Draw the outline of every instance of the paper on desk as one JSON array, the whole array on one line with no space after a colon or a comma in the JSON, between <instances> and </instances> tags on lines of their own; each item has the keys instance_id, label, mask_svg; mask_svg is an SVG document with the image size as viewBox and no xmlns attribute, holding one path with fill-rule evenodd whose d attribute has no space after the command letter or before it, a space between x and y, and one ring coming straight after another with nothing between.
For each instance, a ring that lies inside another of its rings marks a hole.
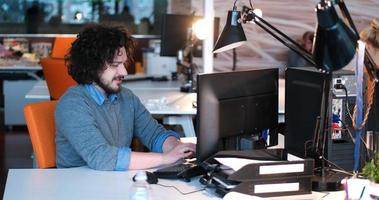
<instances>
[{"instance_id":1,"label":"paper on desk","mask_svg":"<svg viewBox=\"0 0 379 200\"><path fill-rule=\"evenodd\" d=\"M223 198L223 200L242 200L240 199L249 200L258 200L265 199L260 197L259 197L245 194L237 192L230 192L226 194Z\"/></svg>"},{"instance_id":2,"label":"paper on desk","mask_svg":"<svg viewBox=\"0 0 379 200\"><path fill-rule=\"evenodd\" d=\"M215 158L217 161L223 165L227 166L231 168L235 171L237 171L243 167L249 164L260 163L279 162L277 161L268 161L256 160L240 158Z\"/></svg>"},{"instance_id":3,"label":"paper on desk","mask_svg":"<svg viewBox=\"0 0 379 200\"><path fill-rule=\"evenodd\" d=\"M181 137L180 140L181 142L186 143L192 143L196 144L197 142L197 138L195 137Z\"/></svg>"},{"instance_id":4,"label":"paper on desk","mask_svg":"<svg viewBox=\"0 0 379 200\"><path fill-rule=\"evenodd\" d=\"M215 158L217 161L223 165L227 166L231 168L235 171L237 171L243 167L249 164L260 163L281 162L280 161L276 161L258 160L249 159L239 158ZM302 159L290 154L288 154L287 159L289 161L302 160Z\"/></svg>"},{"instance_id":5,"label":"paper on desk","mask_svg":"<svg viewBox=\"0 0 379 200\"><path fill-rule=\"evenodd\" d=\"M224 200L239 200L243 199L250 200L263 200L261 199L270 200L289 200L287 199L296 200L305 200L320 199L327 200L344 199L344 191L339 191L335 192L313 192L310 194L299 195L283 196L279 196L268 198L263 198L259 197L236 192L230 192L225 195L223 199Z\"/></svg>"}]
</instances>

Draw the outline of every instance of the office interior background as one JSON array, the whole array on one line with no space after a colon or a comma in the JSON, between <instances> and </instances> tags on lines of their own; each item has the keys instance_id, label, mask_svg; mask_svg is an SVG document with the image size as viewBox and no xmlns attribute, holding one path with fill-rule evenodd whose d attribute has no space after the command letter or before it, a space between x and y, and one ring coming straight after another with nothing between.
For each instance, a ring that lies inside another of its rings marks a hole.
<instances>
[{"instance_id":1,"label":"office interior background","mask_svg":"<svg viewBox=\"0 0 379 200\"><path fill-rule=\"evenodd\" d=\"M160 35L161 13L204 15L203 0L182 1L178 0L148 0L140 1L134 0L116 1L55 0L57 1L39 0L39 4L43 12L43 19L39 26L38 33L45 34L76 34L87 23L113 21L113 24L127 25L131 33L139 35ZM263 11L263 17L273 25L294 39L299 39L305 31L314 31L317 22L314 7L318 0L288 0L284 1L268 0L253 0L254 7L259 8ZM255 66L284 68L288 49L258 27L253 25L243 25L249 44L237 49L238 69L247 69ZM0 0L0 34L18 34L27 32L25 25L25 10L33 4L33 0L20 0L16 1L6 0ZM371 19L379 17L377 10L379 2L374 0L350 0L346 2L358 31L368 25ZM228 10L232 9L233 2L228 1L214 0L214 15L220 18L220 33L224 25ZM214 71L226 71L231 70L232 52L228 51L217 56L214 61ZM134 24L126 24L123 14L124 5L130 7L130 12L134 17ZM237 6L241 9L242 5L248 5L248 0L237 1Z\"/></svg>"},{"instance_id":2,"label":"office interior background","mask_svg":"<svg viewBox=\"0 0 379 200\"><path fill-rule=\"evenodd\" d=\"M181 14L187 14L204 15L204 0L104 0L96 1L74 0L41 0L37 1L27 0L0 0L0 40L7 38L11 34L76 34L88 23L97 22L104 23L108 22L127 26L130 32L140 38L146 38L147 42L142 42L140 48L147 48L152 44L148 41L159 39L161 18L162 13ZM317 22L314 7L318 0L254 0L253 5L263 11L263 18L294 39L300 39L304 31L314 31ZM288 53L288 49L261 29L253 24L245 24L244 29L249 43L236 49L237 57L237 70L244 70L256 67L279 68L280 74L284 72ZM22 126L9 126L4 123L5 115L1 118L0 155L0 185L0 191L1 195L5 183L8 168L21 168L32 167L32 161L30 157L32 150L26 128ZM359 31L368 25L373 18L379 18L379 0L346 0L346 4ZM214 59L214 71L232 71L233 54L232 50L218 54ZM214 0L214 16L220 18L219 32L221 32L227 17L227 11L231 9L234 1ZM26 17L28 9L38 3L39 11L42 16L37 24L38 29L31 29L26 26ZM2 81L16 79L18 75L8 71L4 73L0 71L2 82L1 89L4 93ZM130 14L134 16L134 21L125 22L124 7L129 6ZM240 0L237 4L240 9L244 5L248 5L248 0ZM202 63L202 58L194 58L200 67ZM144 62L141 50L137 61ZM137 70L133 66L128 70L134 74ZM4 109L4 94L1 98L1 105Z\"/></svg>"}]
</instances>

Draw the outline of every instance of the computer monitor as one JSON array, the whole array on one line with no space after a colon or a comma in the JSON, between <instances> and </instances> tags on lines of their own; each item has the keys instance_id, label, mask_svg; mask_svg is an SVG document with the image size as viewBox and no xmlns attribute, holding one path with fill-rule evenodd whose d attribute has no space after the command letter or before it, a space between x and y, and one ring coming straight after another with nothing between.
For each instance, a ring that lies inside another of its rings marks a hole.
<instances>
[{"instance_id":1,"label":"computer monitor","mask_svg":"<svg viewBox=\"0 0 379 200\"><path fill-rule=\"evenodd\" d=\"M258 141L265 141L269 147L277 144L278 138L276 129L278 124L278 69L256 69L256 70L205 74L198 75L197 108L197 124L196 128L197 138L197 145L196 154L197 162L200 164L214 154L222 150L238 150L242 140L247 138ZM228 145L230 141L236 141L236 146L232 146ZM268 136L264 133L268 132Z\"/></svg>"},{"instance_id":2,"label":"computer monitor","mask_svg":"<svg viewBox=\"0 0 379 200\"><path fill-rule=\"evenodd\" d=\"M185 48L187 41L189 37L190 30L192 26L195 21L202 17L190 15L170 14L165 14L162 16L161 33L160 56L167 56L176 57L179 50ZM193 49L194 56L201 57L202 55L202 40L197 40L194 45L194 51ZM219 18L214 18L214 38L218 38L219 28Z\"/></svg>"}]
</instances>

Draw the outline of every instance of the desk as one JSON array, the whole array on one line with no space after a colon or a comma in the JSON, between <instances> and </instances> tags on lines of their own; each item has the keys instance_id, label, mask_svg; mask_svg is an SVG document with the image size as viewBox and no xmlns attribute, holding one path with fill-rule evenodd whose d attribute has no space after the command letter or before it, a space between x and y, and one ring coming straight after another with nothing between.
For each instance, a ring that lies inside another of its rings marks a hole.
<instances>
[{"instance_id":1,"label":"desk","mask_svg":"<svg viewBox=\"0 0 379 200\"><path fill-rule=\"evenodd\" d=\"M7 59L9 60L0 59L0 73L5 74L18 74L23 73L21 74L26 74L31 77L37 80L41 80L41 78L35 74L37 73L35 72L42 70L42 67L37 63L39 62L34 62L18 60Z\"/></svg>"},{"instance_id":2,"label":"desk","mask_svg":"<svg viewBox=\"0 0 379 200\"><path fill-rule=\"evenodd\" d=\"M133 91L133 93L137 95L150 113L153 115L163 115L163 123L168 125L179 124L182 126L184 133L186 137L195 137L195 132L192 117L196 115L196 108L193 107L193 102L196 102L196 93L186 93L180 92L180 88L181 84L179 81L166 81L162 82L150 81L137 81L133 82L127 82L122 85L128 88Z\"/></svg>"},{"instance_id":3,"label":"desk","mask_svg":"<svg viewBox=\"0 0 379 200\"><path fill-rule=\"evenodd\" d=\"M114 171L97 171L85 167L62 169L9 169L3 200L24 199L48 200L53 199L89 199L93 200L102 199L110 199L114 200L121 199L127 199L129 189L132 183L132 177L137 171L118 172ZM186 195L182 195L173 188L168 188L157 185L151 185L153 197L155 199L175 200L180 199L196 200L211 199L221 199L214 196L213 189L209 189L202 191ZM201 189L203 187L195 177L191 182L187 183L180 180L170 180L160 179L158 183L166 185L175 185L181 192L189 192ZM312 194L270 198L274 199L344 199L344 192L335 192L328 194L313 192Z\"/></svg>"},{"instance_id":4,"label":"desk","mask_svg":"<svg viewBox=\"0 0 379 200\"><path fill-rule=\"evenodd\" d=\"M0 59L0 76L2 83L4 99L4 124L10 128L14 125L25 125L23 110L24 105L28 103L33 102L33 100L23 98L25 95L32 87L40 78L37 74L37 72L42 70L42 67L36 62L27 62L19 60L5 59Z\"/></svg>"},{"instance_id":5,"label":"desk","mask_svg":"<svg viewBox=\"0 0 379 200\"><path fill-rule=\"evenodd\" d=\"M111 171L97 171L84 167L65 169L9 169L8 176L3 200L24 199L48 200L53 199L89 199L94 200L98 199L105 200L103 199L122 200L127 199L132 182L132 178L136 171L121 172ZM153 195L154 199L176 200L181 199L196 200L211 199L212 195L204 191L199 192L183 196L173 188L167 188L157 185L151 185ZM158 182L165 185L174 185L183 192L189 192L197 190L203 187L198 181L194 180L188 184L188 183L178 180L164 180L162 179Z\"/></svg>"}]
</instances>

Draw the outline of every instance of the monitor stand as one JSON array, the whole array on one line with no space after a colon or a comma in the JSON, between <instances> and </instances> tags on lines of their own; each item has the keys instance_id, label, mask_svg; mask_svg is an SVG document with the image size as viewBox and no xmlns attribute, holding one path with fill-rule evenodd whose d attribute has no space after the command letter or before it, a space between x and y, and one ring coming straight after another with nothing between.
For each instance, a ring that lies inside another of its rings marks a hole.
<instances>
[{"instance_id":1,"label":"monitor stand","mask_svg":"<svg viewBox=\"0 0 379 200\"><path fill-rule=\"evenodd\" d=\"M191 93L195 93L196 92L196 88L193 86L192 81L190 82L188 82L181 86L180 89L181 92Z\"/></svg>"},{"instance_id":2,"label":"monitor stand","mask_svg":"<svg viewBox=\"0 0 379 200\"><path fill-rule=\"evenodd\" d=\"M341 182L347 175L343 173L335 171L333 171L329 168L324 168L319 171L315 171L315 175L312 179L312 191L338 191L343 190L343 188Z\"/></svg>"},{"instance_id":3,"label":"monitor stand","mask_svg":"<svg viewBox=\"0 0 379 200\"><path fill-rule=\"evenodd\" d=\"M180 87L180 91L183 92L192 93L196 92L196 83L195 83L193 78L194 74L194 70L197 66L195 65L197 64L191 63L190 62L188 66L183 64L182 65L185 69L184 74L186 78L186 82Z\"/></svg>"}]
</instances>

